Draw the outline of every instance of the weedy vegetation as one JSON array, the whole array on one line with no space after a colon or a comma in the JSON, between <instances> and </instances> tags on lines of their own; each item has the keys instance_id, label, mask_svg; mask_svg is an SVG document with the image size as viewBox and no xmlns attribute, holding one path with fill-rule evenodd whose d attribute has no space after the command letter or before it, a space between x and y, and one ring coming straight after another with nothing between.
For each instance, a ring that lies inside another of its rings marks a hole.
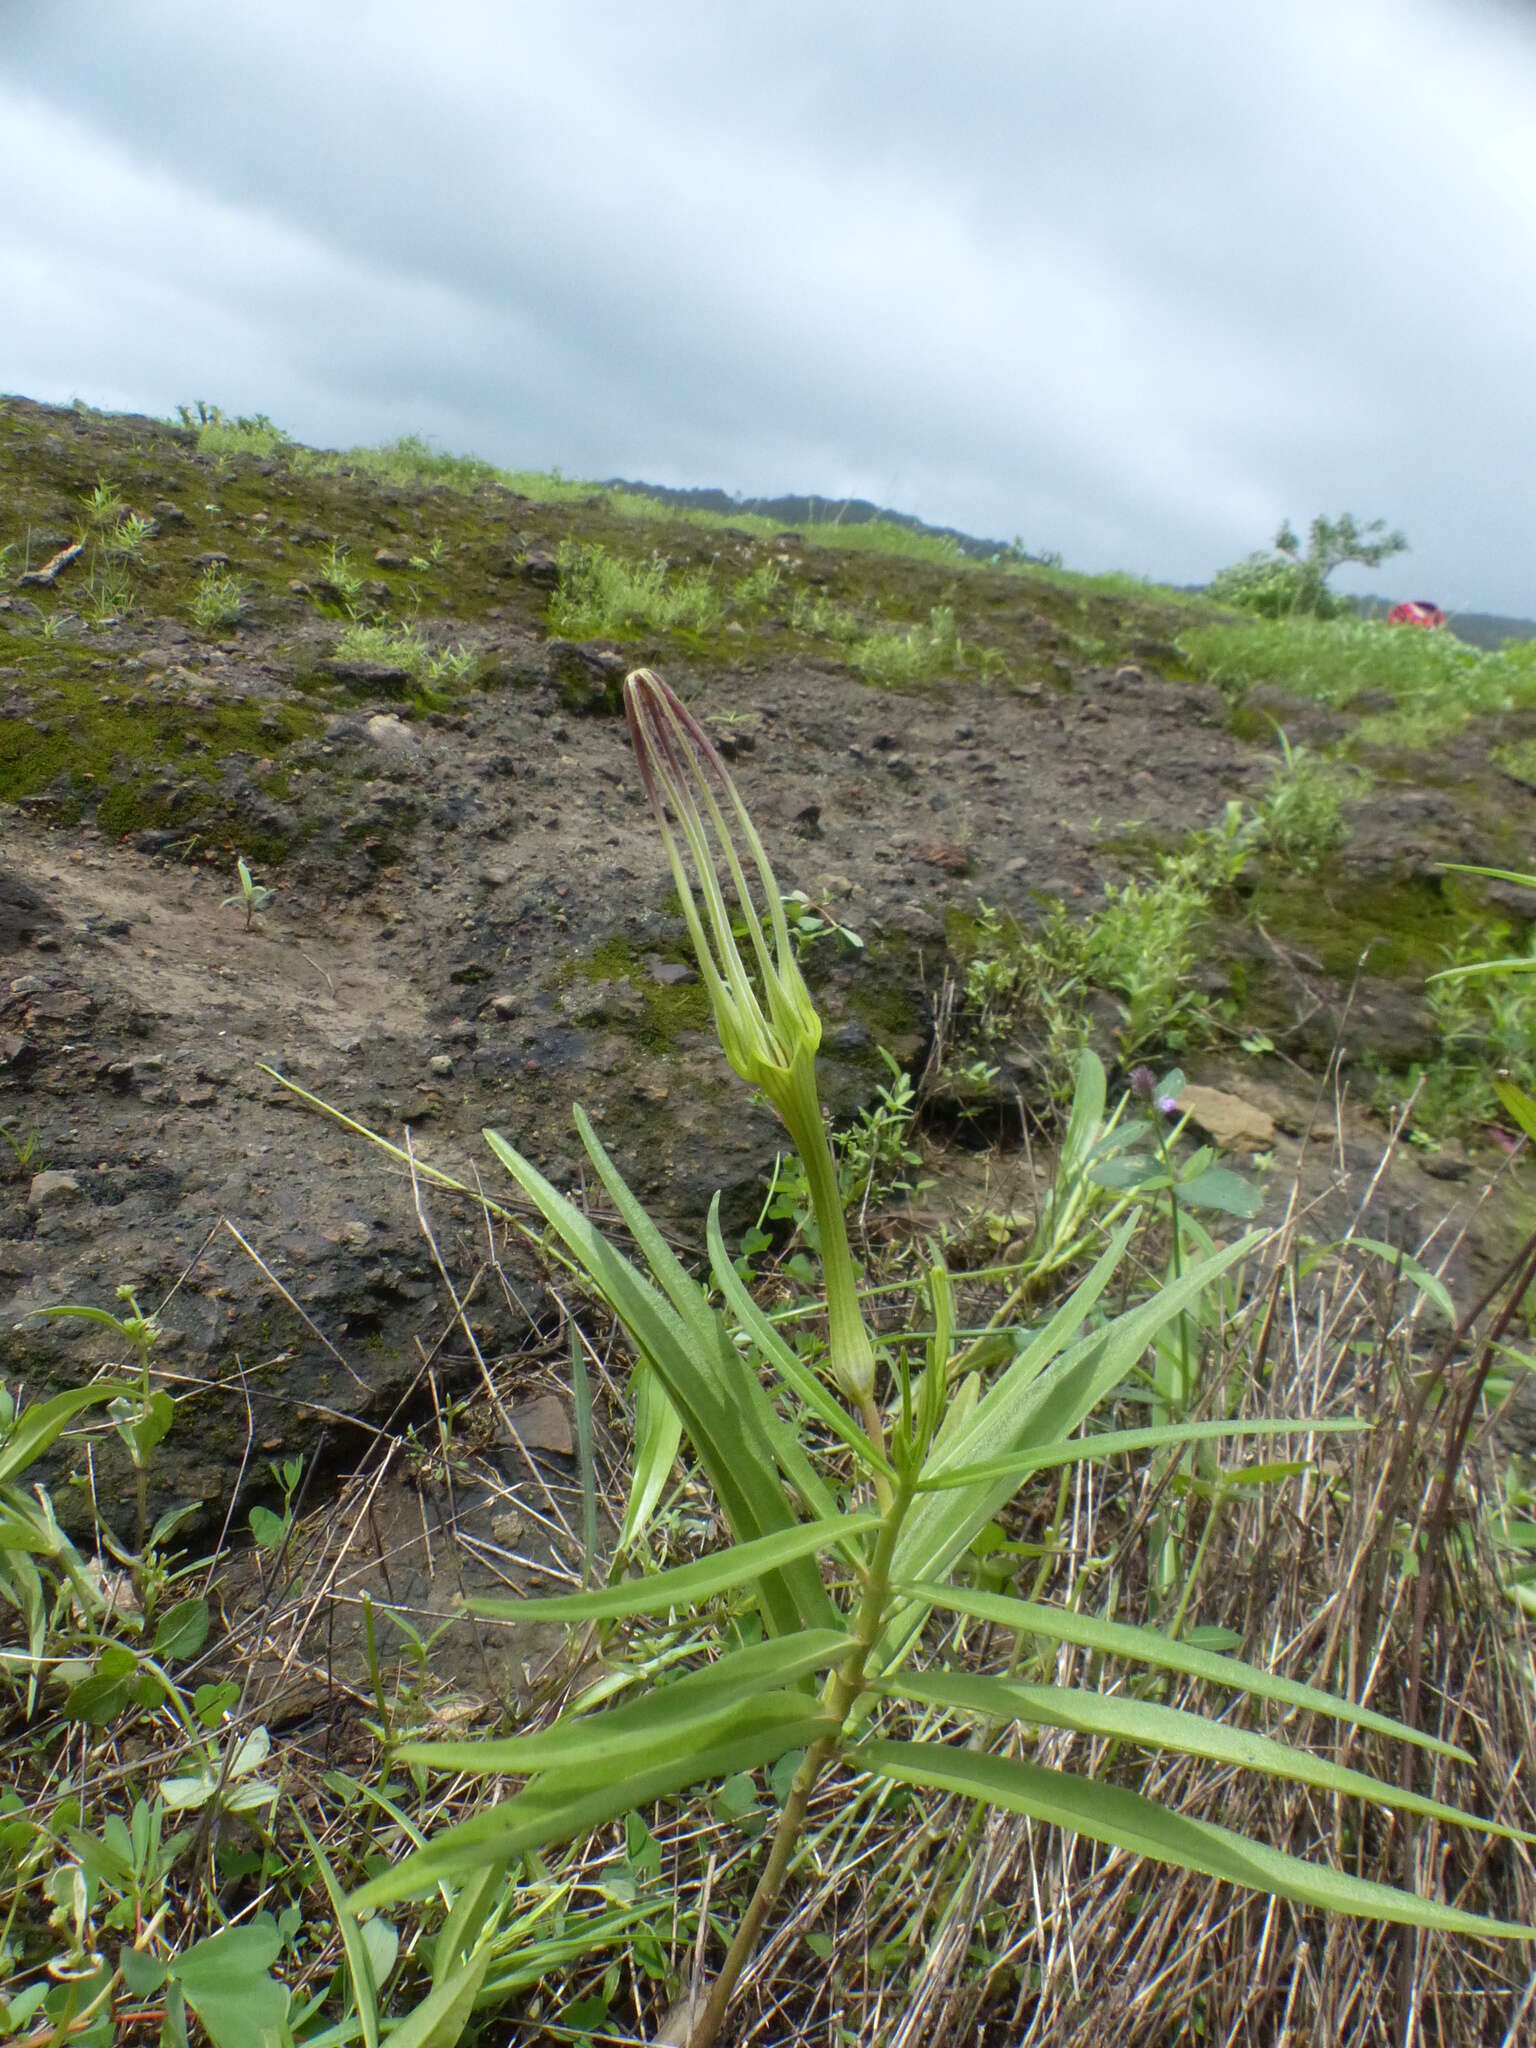
<instances>
[{"instance_id":1,"label":"weedy vegetation","mask_svg":"<svg viewBox=\"0 0 1536 2048\"><path fill-rule=\"evenodd\" d=\"M559 584L548 610L549 623L557 632L577 638L600 636L623 637L640 628L705 633L723 621L723 603L715 580L707 569L672 570L663 559L629 560L600 545L564 542L559 549Z\"/></svg>"},{"instance_id":2,"label":"weedy vegetation","mask_svg":"<svg viewBox=\"0 0 1536 2048\"><path fill-rule=\"evenodd\" d=\"M1205 958L1201 940L1218 902L1231 914L1234 890L1250 867L1271 858L1290 873L1311 869L1347 837L1346 802L1364 778L1292 744L1280 733L1281 755L1271 764L1268 786L1252 807L1230 799L1219 821L1156 857L1148 873L1105 886L1100 904L1076 916L1060 898L1043 902L1043 918L1033 928L983 902L971 929L955 934L966 956L963 977L943 1002L936 1053L930 1060L940 1093L963 1111L975 1097L987 1098L998 1073L994 1058L1004 1045L1030 1078L1031 1099L1062 1104L1070 1097L1080 1056L1089 1043L1097 1005L1106 998L1118 1014L1113 1043L1123 1065L1179 1054L1210 1039L1219 1020L1216 1001L1198 977Z\"/></svg>"},{"instance_id":3,"label":"weedy vegetation","mask_svg":"<svg viewBox=\"0 0 1536 2048\"><path fill-rule=\"evenodd\" d=\"M447 682L461 682L473 673L477 659L473 649L457 645L435 649L414 621L392 624L354 620L337 639L336 653L340 659L402 669L419 685L431 685Z\"/></svg>"},{"instance_id":4,"label":"weedy vegetation","mask_svg":"<svg viewBox=\"0 0 1536 2048\"><path fill-rule=\"evenodd\" d=\"M202 571L193 595L191 610L195 622L205 630L214 631L239 624L244 607L244 587L239 575L211 564Z\"/></svg>"},{"instance_id":5,"label":"weedy vegetation","mask_svg":"<svg viewBox=\"0 0 1536 2048\"><path fill-rule=\"evenodd\" d=\"M1344 708L1370 691L1392 699L1390 706L1363 713L1356 729L1361 742L1401 746L1428 746L1463 729L1473 719L1536 705L1536 641L1511 642L1495 652L1481 651L1443 632L1414 631L1356 617L1327 620L1299 618L1192 626L1180 634L1178 645L1198 673L1239 700L1255 689L1268 685Z\"/></svg>"}]
</instances>

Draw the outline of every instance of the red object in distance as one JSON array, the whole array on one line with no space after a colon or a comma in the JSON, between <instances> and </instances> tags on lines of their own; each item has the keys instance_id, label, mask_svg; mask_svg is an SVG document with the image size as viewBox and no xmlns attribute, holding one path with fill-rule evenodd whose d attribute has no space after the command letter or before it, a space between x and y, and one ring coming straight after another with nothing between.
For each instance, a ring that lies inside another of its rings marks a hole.
<instances>
[{"instance_id":1,"label":"red object in distance","mask_svg":"<svg viewBox=\"0 0 1536 2048\"><path fill-rule=\"evenodd\" d=\"M1388 623L1395 625L1408 625L1429 629L1443 628L1447 620L1444 610L1430 600L1400 602L1390 610L1387 616Z\"/></svg>"}]
</instances>

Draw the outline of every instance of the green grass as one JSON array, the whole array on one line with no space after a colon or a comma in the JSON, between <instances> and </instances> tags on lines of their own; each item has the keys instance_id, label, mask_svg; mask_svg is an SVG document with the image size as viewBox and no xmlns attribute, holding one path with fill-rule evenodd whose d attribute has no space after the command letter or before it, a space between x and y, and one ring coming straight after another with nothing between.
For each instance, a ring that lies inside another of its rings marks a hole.
<instances>
[{"instance_id":1,"label":"green grass","mask_svg":"<svg viewBox=\"0 0 1536 2048\"><path fill-rule=\"evenodd\" d=\"M335 652L340 659L403 669L418 686L465 679L475 666L474 651L458 646L435 651L413 622L398 626L354 621L341 635Z\"/></svg>"},{"instance_id":2,"label":"green grass","mask_svg":"<svg viewBox=\"0 0 1536 2048\"><path fill-rule=\"evenodd\" d=\"M911 685L976 664L985 672L1001 664L996 652L968 646L959 636L952 604L932 606L927 620L908 625L877 625L871 629L855 610L817 591L801 588L795 592L788 617L796 630L846 650L846 658L867 682L884 687Z\"/></svg>"},{"instance_id":3,"label":"green grass","mask_svg":"<svg viewBox=\"0 0 1536 2048\"><path fill-rule=\"evenodd\" d=\"M243 607L243 586L239 576L210 564L202 573L191 602L191 610L195 622L205 630L215 630L238 623Z\"/></svg>"},{"instance_id":4,"label":"green grass","mask_svg":"<svg viewBox=\"0 0 1536 2048\"><path fill-rule=\"evenodd\" d=\"M434 450L420 436L405 436L375 447L355 447L338 451L298 450L295 463L303 472L332 475L357 471L377 481L396 485L441 486L466 492L499 480L494 466L472 456L452 455Z\"/></svg>"},{"instance_id":5,"label":"green grass","mask_svg":"<svg viewBox=\"0 0 1536 2048\"><path fill-rule=\"evenodd\" d=\"M264 415L228 419L215 407L198 428L197 450L200 455L215 457L245 455L268 459L288 453L294 446L285 432Z\"/></svg>"},{"instance_id":6,"label":"green grass","mask_svg":"<svg viewBox=\"0 0 1536 2048\"><path fill-rule=\"evenodd\" d=\"M668 631L708 632L721 624L725 612L720 592L708 569L671 571L663 561L626 558L598 544L584 545L570 540L561 543L558 553L560 582L547 612L553 630L572 637L617 636L639 627Z\"/></svg>"},{"instance_id":7,"label":"green grass","mask_svg":"<svg viewBox=\"0 0 1536 2048\"><path fill-rule=\"evenodd\" d=\"M1344 619L1328 621L1297 619L1193 626L1179 636L1179 649L1200 676L1239 698L1257 687L1272 686L1342 708L1367 691L1383 691L1396 699L1395 709L1370 712L1360 726L1361 737L1381 743L1430 743L1462 728L1471 718L1536 705L1536 642L1509 643L1494 654L1477 650L1444 633L1387 626L1384 622Z\"/></svg>"},{"instance_id":8,"label":"green grass","mask_svg":"<svg viewBox=\"0 0 1536 2048\"><path fill-rule=\"evenodd\" d=\"M502 467L477 456L436 451L421 435L405 435L379 445L326 450L298 444L264 415L232 418L201 402L196 408L179 407L181 424L196 430L198 453L215 456L245 455L286 460L297 473L338 476L352 472L399 486L440 487L466 493L497 487L541 505L589 504L621 520L641 524L692 528L718 534L725 526L766 542L786 530L784 521L745 510L723 512L669 503L647 491L618 488L552 471ZM930 564L959 571L984 566L983 558L966 552L952 536L886 519L855 521L835 514L803 522L793 529L807 546ZM1145 595L1155 590L1130 578L1072 578L1065 572L1031 570L1089 590L1123 586L1127 593Z\"/></svg>"},{"instance_id":9,"label":"green grass","mask_svg":"<svg viewBox=\"0 0 1536 2048\"><path fill-rule=\"evenodd\" d=\"M904 629L881 628L851 644L850 658L865 680L888 688L913 684L943 674L952 674L965 666L968 652L957 631L953 606L939 605L932 608L928 620Z\"/></svg>"},{"instance_id":10,"label":"green grass","mask_svg":"<svg viewBox=\"0 0 1536 2048\"><path fill-rule=\"evenodd\" d=\"M1127 599L1138 602L1177 606L1187 610L1204 610L1207 601L1201 593L1181 590L1124 572L1080 572L1067 569L1055 562L1041 563L1016 559L1002 564L1010 575L1069 594Z\"/></svg>"}]
</instances>

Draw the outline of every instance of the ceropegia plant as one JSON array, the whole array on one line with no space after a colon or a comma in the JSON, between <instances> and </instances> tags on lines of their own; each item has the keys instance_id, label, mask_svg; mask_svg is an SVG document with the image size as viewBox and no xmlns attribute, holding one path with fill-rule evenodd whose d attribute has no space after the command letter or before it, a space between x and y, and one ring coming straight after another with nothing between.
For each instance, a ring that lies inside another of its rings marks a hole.
<instances>
[{"instance_id":1,"label":"ceropegia plant","mask_svg":"<svg viewBox=\"0 0 1536 2048\"><path fill-rule=\"evenodd\" d=\"M1137 1371L1160 1335L1254 1250L1254 1233L1188 1262L1147 1300L1111 1313L1108 1290L1137 1221L1127 1214L1073 1292L1038 1326L1016 1332L1003 1368L983 1387L955 1336L949 1282L941 1264L926 1275L932 1329L920 1372L898 1346L883 1369L864 1321L815 1086L820 1021L799 971L769 862L732 781L703 730L659 677L640 669L625 684L630 726L727 1056L777 1109L802 1156L820 1227L828 1327L821 1372L812 1369L754 1302L734 1268L713 1207L706 1232L714 1294L684 1269L577 1109L581 1142L640 1254L628 1258L503 1138L487 1133L492 1149L626 1332L652 1381L624 1539L632 1540L656 1499L655 1461L678 1441L654 1412L661 1396L730 1529L730 1545L687 1565L560 1598L478 1603L479 1613L602 1625L686 1612L707 1620L716 1595L757 1613L762 1638L744 1645L721 1624L708 1657L625 1692L624 1704L569 1708L542 1732L502 1739L408 1743L396 1753L416 1767L519 1777L521 1788L429 1840L353 1894L353 1915L440 1889L450 1908L432 1957L432 1990L409 2024L414 2039L449 2042L464 2024L484 1977L511 1865L652 1802L799 1756L729 1948L693 2009L691 2048L715 2042L737 1983L793 1870L813 1790L831 1766L923 1790L936 1788L1156 1860L1320 1908L1486 1938L1532 1933L1277 1850L1213 1822L1168 1810L1112 1778L1076 1774L1020 1753L1019 1730L1071 1730L1117 1750L1185 1752L1226 1773L1258 1773L1497 1835L1512 1832L1288 1742L1160 1702L1156 1674L1189 1674L1239 1700L1272 1702L1456 1756L1453 1746L1354 1703L1162 1632L963 1583L958 1571L978 1536L1031 1479L1081 1460L1282 1430L1281 1423L1183 1421L1083 1434L1084 1425ZM1055 1661L992 1673L915 1664L923 1624L936 1611L990 1622L1012 1640L1087 1651L1080 1685L1041 1682ZM840 1505L807 1446L830 1433L857 1475L850 1504ZM1080 1067L1077 1118L1096 1129L1104 1106L1104 1072L1090 1053ZM1153 1678L1105 1692L1093 1679L1105 1659Z\"/></svg>"}]
</instances>

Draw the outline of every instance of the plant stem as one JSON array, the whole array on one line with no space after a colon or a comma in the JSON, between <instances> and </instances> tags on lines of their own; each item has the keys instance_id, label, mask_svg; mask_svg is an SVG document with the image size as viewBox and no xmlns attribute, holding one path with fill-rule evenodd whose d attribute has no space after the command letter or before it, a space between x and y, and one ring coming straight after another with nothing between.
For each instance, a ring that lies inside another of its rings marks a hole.
<instances>
[{"instance_id":1,"label":"plant stem","mask_svg":"<svg viewBox=\"0 0 1536 2048\"><path fill-rule=\"evenodd\" d=\"M789 1795L779 1819L765 1865L700 2016L690 2034L688 2048L713 2048L737 1983L754 1952L768 1916L777 1901L801 1835L809 1802L824 1767L837 1755L843 1722L862 1690L866 1661L883 1631L895 1544L913 1495L905 1479L898 1486L882 1524L867 1575L849 1654L831 1675L824 1694L824 1708L836 1727L809 1746L793 1779Z\"/></svg>"},{"instance_id":2,"label":"plant stem","mask_svg":"<svg viewBox=\"0 0 1536 2048\"><path fill-rule=\"evenodd\" d=\"M840 1388L863 1408L869 1402L874 1380L874 1355L861 1310L836 1165L813 1085L807 1114L796 1115L789 1131L802 1160L818 1229L828 1315L829 1369Z\"/></svg>"}]
</instances>

